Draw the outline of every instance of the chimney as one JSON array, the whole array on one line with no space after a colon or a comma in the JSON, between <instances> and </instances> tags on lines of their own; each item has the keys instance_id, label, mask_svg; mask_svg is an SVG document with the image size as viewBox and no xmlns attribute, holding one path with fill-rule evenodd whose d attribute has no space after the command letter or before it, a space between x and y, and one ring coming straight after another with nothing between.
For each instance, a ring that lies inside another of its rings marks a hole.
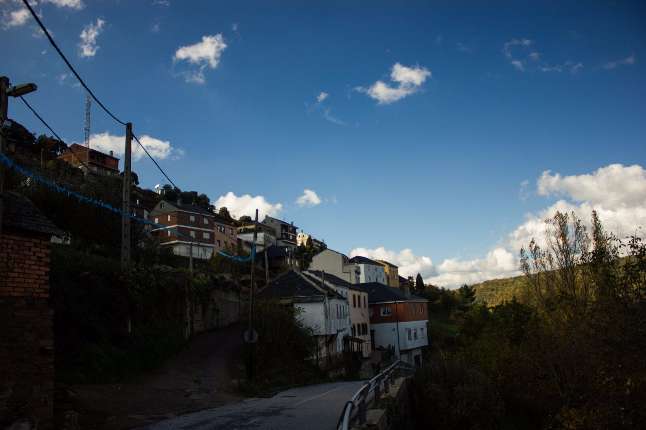
<instances>
[{"instance_id":1,"label":"chimney","mask_svg":"<svg viewBox=\"0 0 646 430\"><path fill-rule=\"evenodd\" d=\"M115 155L114 154L114 153L111 149L109 152L110 157L111 156Z\"/></svg>"}]
</instances>

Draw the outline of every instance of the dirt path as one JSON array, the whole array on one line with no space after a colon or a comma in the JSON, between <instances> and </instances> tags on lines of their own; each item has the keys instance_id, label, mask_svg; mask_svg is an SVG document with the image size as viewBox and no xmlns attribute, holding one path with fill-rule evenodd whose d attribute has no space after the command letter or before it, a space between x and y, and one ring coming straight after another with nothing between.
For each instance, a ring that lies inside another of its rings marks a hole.
<instances>
[{"instance_id":1,"label":"dirt path","mask_svg":"<svg viewBox=\"0 0 646 430\"><path fill-rule=\"evenodd\" d=\"M80 412L79 423L81 428L93 428L109 430L134 428L172 417L183 413L221 406L241 399L232 380L236 374L236 358L242 346L241 334L242 328L237 325L197 336L187 347L158 370L123 384L95 385L79 385L71 387L71 399L75 409Z\"/></svg>"}]
</instances>

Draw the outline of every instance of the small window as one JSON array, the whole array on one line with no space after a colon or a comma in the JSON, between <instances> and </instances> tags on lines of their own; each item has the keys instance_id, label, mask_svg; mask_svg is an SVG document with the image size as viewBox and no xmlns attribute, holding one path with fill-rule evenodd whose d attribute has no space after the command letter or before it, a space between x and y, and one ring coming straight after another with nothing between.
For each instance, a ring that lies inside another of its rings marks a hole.
<instances>
[{"instance_id":1,"label":"small window","mask_svg":"<svg viewBox=\"0 0 646 430\"><path fill-rule=\"evenodd\" d=\"M162 202L160 204L160 208L164 208L165 204L166 203Z\"/></svg>"},{"instance_id":2,"label":"small window","mask_svg":"<svg viewBox=\"0 0 646 430\"><path fill-rule=\"evenodd\" d=\"M190 237L195 238L196 234L195 236L195 231L191 231L189 232L190 236Z\"/></svg>"},{"instance_id":3,"label":"small window","mask_svg":"<svg viewBox=\"0 0 646 430\"><path fill-rule=\"evenodd\" d=\"M367 296L364 295L363 297L364 301L363 299L364 303L364 308L367 308Z\"/></svg>"},{"instance_id":4,"label":"small window","mask_svg":"<svg viewBox=\"0 0 646 430\"><path fill-rule=\"evenodd\" d=\"M159 224L159 219L160 218L156 217L154 219L155 224Z\"/></svg>"},{"instance_id":5,"label":"small window","mask_svg":"<svg viewBox=\"0 0 646 430\"><path fill-rule=\"evenodd\" d=\"M190 222L195 222L195 217L194 215L190 215L189 218Z\"/></svg>"},{"instance_id":6,"label":"small window","mask_svg":"<svg viewBox=\"0 0 646 430\"><path fill-rule=\"evenodd\" d=\"M221 241L219 240L217 240L218 247L221 247Z\"/></svg>"},{"instance_id":7,"label":"small window","mask_svg":"<svg viewBox=\"0 0 646 430\"><path fill-rule=\"evenodd\" d=\"M417 340L418 338L418 333L416 327L413 332L414 339Z\"/></svg>"},{"instance_id":8,"label":"small window","mask_svg":"<svg viewBox=\"0 0 646 430\"><path fill-rule=\"evenodd\" d=\"M353 298L353 307L356 308L356 295L353 294L352 296Z\"/></svg>"},{"instance_id":9,"label":"small window","mask_svg":"<svg viewBox=\"0 0 646 430\"><path fill-rule=\"evenodd\" d=\"M171 231L169 230L167 230L167 236L170 237L171 235Z\"/></svg>"},{"instance_id":10,"label":"small window","mask_svg":"<svg viewBox=\"0 0 646 430\"><path fill-rule=\"evenodd\" d=\"M171 215L168 215L167 218L167 219L170 223L171 219Z\"/></svg>"},{"instance_id":11,"label":"small window","mask_svg":"<svg viewBox=\"0 0 646 430\"><path fill-rule=\"evenodd\" d=\"M203 232L203 239L210 239L210 233L206 232Z\"/></svg>"},{"instance_id":12,"label":"small window","mask_svg":"<svg viewBox=\"0 0 646 430\"><path fill-rule=\"evenodd\" d=\"M407 332L407 336L409 341L412 341L412 332L410 328L408 328L406 330Z\"/></svg>"},{"instance_id":13,"label":"small window","mask_svg":"<svg viewBox=\"0 0 646 430\"><path fill-rule=\"evenodd\" d=\"M203 219L203 223L206 225L210 224L209 223L208 218L204 217Z\"/></svg>"},{"instance_id":14,"label":"small window","mask_svg":"<svg viewBox=\"0 0 646 430\"><path fill-rule=\"evenodd\" d=\"M382 306L381 309L381 316L388 316L392 315L392 310L387 306Z\"/></svg>"}]
</instances>

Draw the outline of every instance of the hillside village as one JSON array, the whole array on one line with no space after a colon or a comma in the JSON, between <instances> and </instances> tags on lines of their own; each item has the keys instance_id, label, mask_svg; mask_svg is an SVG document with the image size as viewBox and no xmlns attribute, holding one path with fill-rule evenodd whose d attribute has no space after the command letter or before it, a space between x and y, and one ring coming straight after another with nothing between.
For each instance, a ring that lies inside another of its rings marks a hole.
<instances>
[{"instance_id":1,"label":"hillside village","mask_svg":"<svg viewBox=\"0 0 646 430\"><path fill-rule=\"evenodd\" d=\"M129 218L132 224L132 263L113 272L118 265L120 238L119 216L104 208L118 207L122 176L119 158L113 154L44 136L36 137L15 121L6 135L6 155L16 163L8 170L4 202L3 244L15 230L15 243L29 243L26 238L38 234L38 273L52 272L52 291L43 283L38 284L43 299L38 312L46 312L51 293L58 321L41 319L43 337L32 340L56 345L48 356L31 364L53 371L52 360L56 356L58 372L79 374L67 380L113 378L110 372L91 370L93 360L73 364L72 357L100 341L128 351L129 335L124 338L122 318L127 318L128 334L153 329L157 331L147 342L172 342L171 350L151 356L152 363L160 363L181 345L201 333L240 324L257 337L256 328L272 321L260 316L253 327L247 314L256 312L249 303L272 303L289 308L294 322L310 339L307 357L294 356L295 361L305 358L326 375L371 376L395 360L422 367L424 350L430 345L427 299L416 294L420 282L400 275L395 264L362 256L348 257L293 222L266 215L256 222L250 216L232 217L226 207L215 208L205 194L181 191L169 185L158 186L153 190L139 188L135 172ZM124 279L142 271L157 279L141 286L160 298L156 302L165 310L162 315L130 293L123 295L122 288L133 289L132 282ZM76 314L92 315L98 329L110 333L108 338L85 334ZM5 277L20 276L32 268L11 267ZM38 371L32 376L40 381L52 380L53 373ZM34 231L33 225L18 221L32 212L35 225L44 225ZM1 290L17 298L31 291L30 289ZM90 289L94 298L78 299L83 292L72 285ZM176 338L169 333L165 320L183 334ZM25 328L26 321L12 321L17 333ZM137 316L131 315L131 306L142 307ZM95 281L83 279L89 268ZM141 372L151 367L146 363L135 372ZM67 279L65 287L58 279ZM117 304L126 299L126 307ZM70 332L80 333L71 339ZM255 378L248 373L242 378ZM7 357L15 364L17 358Z\"/></svg>"}]
</instances>

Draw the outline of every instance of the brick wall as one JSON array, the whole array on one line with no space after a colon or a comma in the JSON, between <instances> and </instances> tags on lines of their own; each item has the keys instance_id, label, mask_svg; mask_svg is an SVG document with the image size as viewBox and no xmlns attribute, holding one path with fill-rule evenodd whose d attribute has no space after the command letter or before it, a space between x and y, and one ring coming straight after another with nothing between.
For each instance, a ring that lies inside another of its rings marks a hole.
<instances>
[{"instance_id":1,"label":"brick wall","mask_svg":"<svg viewBox=\"0 0 646 430\"><path fill-rule=\"evenodd\" d=\"M9 232L3 232L0 236L0 428L4 428L16 421L25 420L31 423L31 428L46 429L53 429L54 355L53 328L53 312L48 304L49 290L49 243L38 237L17 235Z\"/></svg>"}]
</instances>

